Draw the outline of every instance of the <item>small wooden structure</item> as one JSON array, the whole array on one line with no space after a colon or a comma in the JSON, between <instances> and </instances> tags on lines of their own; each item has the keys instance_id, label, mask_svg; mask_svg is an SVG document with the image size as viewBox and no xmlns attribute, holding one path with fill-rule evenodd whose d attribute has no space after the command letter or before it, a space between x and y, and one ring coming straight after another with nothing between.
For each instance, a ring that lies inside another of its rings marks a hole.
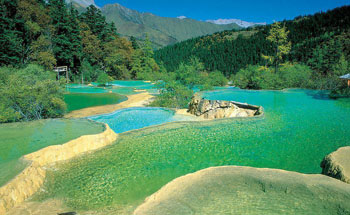
<instances>
[{"instance_id":1,"label":"small wooden structure","mask_svg":"<svg viewBox=\"0 0 350 215\"><path fill-rule=\"evenodd\" d=\"M54 71L57 72L58 81L60 78L60 74L61 72L65 72L66 73L66 77L67 83L69 82L68 71L69 73L68 68L67 66L59 66L61 67L56 67L55 66Z\"/></svg>"},{"instance_id":2,"label":"small wooden structure","mask_svg":"<svg viewBox=\"0 0 350 215\"><path fill-rule=\"evenodd\" d=\"M347 74L343 76L340 77L340 79L344 79L347 80L348 87L350 87L350 73L348 74Z\"/></svg>"}]
</instances>

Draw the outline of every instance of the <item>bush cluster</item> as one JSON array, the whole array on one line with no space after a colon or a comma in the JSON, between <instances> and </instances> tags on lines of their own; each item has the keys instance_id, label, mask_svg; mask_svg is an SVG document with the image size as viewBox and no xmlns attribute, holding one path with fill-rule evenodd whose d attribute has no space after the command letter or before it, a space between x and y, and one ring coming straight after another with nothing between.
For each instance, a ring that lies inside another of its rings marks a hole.
<instances>
[{"instance_id":1,"label":"bush cluster","mask_svg":"<svg viewBox=\"0 0 350 215\"><path fill-rule=\"evenodd\" d=\"M27 121L48 118L54 118L62 116L66 109L66 105L63 99L63 95L64 91L59 82L56 81L55 73L50 71L45 71L42 67L35 65L29 65L23 69L16 69L4 67L0 68L0 123L22 121Z\"/></svg>"}]
</instances>

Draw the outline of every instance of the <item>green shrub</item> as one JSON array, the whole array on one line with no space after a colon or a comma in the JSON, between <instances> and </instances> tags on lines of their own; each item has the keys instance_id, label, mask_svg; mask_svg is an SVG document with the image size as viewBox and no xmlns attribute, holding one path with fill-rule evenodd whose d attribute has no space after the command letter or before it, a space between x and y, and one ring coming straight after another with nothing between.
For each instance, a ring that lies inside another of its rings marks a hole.
<instances>
[{"instance_id":1,"label":"green shrub","mask_svg":"<svg viewBox=\"0 0 350 215\"><path fill-rule=\"evenodd\" d=\"M260 79L259 75L258 77L259 71L259 66L255 66L249 65L247 68L243 69L242 69L234 76L233 77L233 83L234 85L243 89L259 89L258 83L257 83Z\"/></svg>"},{"instance_id":2,"label":"green shrub","mask_svg":"<svg viewBox=\"0 0 350 215\"><path fill-rule=\"evenodd\" d=\"M187 87L176 81L162 82L157 82L157 86L160 90L160 95L156 97L155 101L151 103L150 107L151 106L161 107L176 108L187 108L188 105L193 95L193 90L192 90Z\"/></svg>"},{"instance_id":3,"label":"green shrub","mask_svg":"<svg viewBox=\"0 0 350 215\"><path fill-rule=\"evenodd\" d=\"M312 74L313 72L308 66L299 64L286 64L281 67L280 70L283 86L285 88L293 88L291 87L298 88L308 88L313 85L312 84Z\"/></svg>"},{"instance_id":4,"label":"green shrub","mask_svg":"<svg viewBox=\"0 0 350 215\"><path fill-rule=\"evenodd\" d=\"M96 67L92 66L91 65L87 60L84 60L81 67L81 72L83 76L84 81L89 82L93 82L97 81L98 75L104 72L98 68L100 67L94 66ZM81 77L76 78L79 80L81 80Z\"/></svg>"},{"instance_id":5,"label":"green shrub","mask_svg":"<svg viewBox=\"0 0 350 215\"><path fill-rule=\"evenodd\" d=\"M97 79L97 83L98 81L99 85L104 86L106 86L107 83L112 81L113 79L105 73L103 72L101 73L100 73Z\"/></svg>"},{"instance_id":6,"label":"green shrub","mask_svg":"<svg viewBox=\"0 0 350 215\"><path fill-rule=\"evenodd\" d=\"M66 105L63 100L63 94L64 92L59 82L55 81L55 72L45 71L42 67L35 65L28 65L26 68L18 70L7 68L0 68L0 94L2 95L0 98L0 122L28 121L33 120L54 117L59 117L63 115L66 109Z\"/></svg>"},{"instance_id":7,"label":"green shrub","mask_svg":"<svg viewBox=\"0 0 350 215\"><path fill-rule=\"evenodd\" d=\"M285 64L280 67L277 74L274 69L258 66L249 66L245 69L241 69L233 78L234 85L243 89L273 89L296 88L309 88L314 86L312 76L312 71L309 67L305 65L295 64Z\"/></svg>"},{"instance_id":8,"label":"green shrub","mask_svg":"<svg viewBox=\"0 0 350 215\"><path fill-rule=\"evenodd\" d=\"M228 82L228 80L223 74L223 73L217 70L213 72L210 72L208 78L209 79L210 85L215 86L226 86Z\"/></svg>"},{"instance_id":9,"label":"green shrub","mask_svg":"<svg viewBox=\"0 0 350 215\"><path fill-rule=\"evenodd\" d=\"M156 99L151 105L154 106L166 107L175 108L186 108L191 99L193 95L193 91L194 87L198 86L200 90L209 90L213 89L213 86L222 86L227 85L228 80L224 76L220 71L216 71L209 73L204 69L204 65L200 62L198 58L191 58L189 62L185 63L181 63L175 72L167 73L163 73L165 74L162 78L163 81L158 82L157 87L159 89L160 95Z\"/></svg>"}]
</instances>

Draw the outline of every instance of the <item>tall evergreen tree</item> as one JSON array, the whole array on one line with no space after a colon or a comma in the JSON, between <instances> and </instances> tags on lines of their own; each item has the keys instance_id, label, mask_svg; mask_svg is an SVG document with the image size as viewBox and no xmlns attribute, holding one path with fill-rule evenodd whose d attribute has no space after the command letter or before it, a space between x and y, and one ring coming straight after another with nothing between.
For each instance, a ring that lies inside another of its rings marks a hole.
<instances>
[{"instance_id":1,"label":"tall evergreen tree","mask_svg":"<svg viewBox=\"0 0 350 215\"><path fill-rule=\"evenodd\" d=\"M52 40L53 44L53 50L59 66L67 66L74 67L74 63L79 57L80 53L79 51L81 47L79 41L80 41L79 37L80 37L76 15L77 15L75 11L71 9L71 12L68 12L65 0L49 0L48 4L50 11L50 15L52 19L52 25L54 26L55 30Z\"/></svg>"},{"instance_id":2,"label":"tall evergreen tree","mask_svg":"<svg viewBox=\"0 0 350 215\"><path fill-rule=\"evenodd\" d=\"M131 35L130 40L132 44L133 49L135 50L140 48L140 47L135 37L133 35L132 37Z\"/></svg>"},{"instance_id":3,"label":"tall evergreen tree","mask_svg":"<svg viewBox=\"0 0 350 215\"><path fill-rule=\"evenodd\" d=\"M74 8L72 4L70 4L69 13L69 26L70 36L69 34L71 44L72 58L71 60L70 58L70 66L74 67L75 73L77 73L77 68L81 65L82 49L82 45L81 41L82 39L80 33L81 30L79 25L79 21L78 17L79 15L78 11Z\"/></svg>"},{"instance_id":4,"label":"tall evergreen tree","mask_svg":"<svg viewBox=\"0 0 350 215\"><path fill-rule=\"evenodd\" d=\"M116 29L114 23L112 23L108 24L105 17L103 16L101 11L93 5L91 5L87 8L86 12L82 13L80 17L80 20L85 23L89 26L91 32L98 37L101 41L106 42L110 41L112 39L109 34L116 34Z\"/></svg>"},{"instance_id":5,"label":"tall evergreen tree","mask_svg":"<svg viewBox=\"0 0 350 215\"><path fill-rule=\"evenodd\" d=\"M17 11L17 6L18 0L1 0L0 15L0 66L9 65L17 65L23 62L22 47L23 40L24 34L24 24L22 19L18 16Z\"/></svg>"}]
</instances>

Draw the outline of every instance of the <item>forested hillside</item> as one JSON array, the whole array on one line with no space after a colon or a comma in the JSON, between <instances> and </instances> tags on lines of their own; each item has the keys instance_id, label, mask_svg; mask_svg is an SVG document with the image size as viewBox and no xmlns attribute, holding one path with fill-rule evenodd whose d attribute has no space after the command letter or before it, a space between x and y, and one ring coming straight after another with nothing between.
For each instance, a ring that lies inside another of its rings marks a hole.
<instances>
[{"instance_id":1,"label":"forested hillside","mask_svg":"<svg viewBox=\"0 0 350 215\"><path fill-rule=\"evenodd\" d=\"M149 41L139 45L135 40L130 41L118 35L117 30L113 23L108 23L100 10L94 6L89 6L83 13L79 13L71 4L67 5L64 0L51 0L47 1L39 0L4 0L1 8L0 25L0 66L7 66L22 67L30 63L38 64L42 66L46 69L51 69L56 66L68 66L71 70L69 80L81 80L83 74L86 81L95 81L100 74L107 72L108 75L116 79L125 79L136 78L138 72L143 72L140 70L147 70L158 71L159 68L152 58L153 54Z\"/></svg>"},{"instance_id":2,"label":"forested hillside","mask_svg":"<svg viewBox=\"0 0 350 215\"><path fill-rule=\"evenodd\" d=\"M222 72L228 77L236 73L248 65L264 65L268 64L267 60L262 57L272 55L275 51L274 46L267 38L272 25L268 25L239 31L235 30L222 32L211 35L188 40L171 46L166 47L155 52L155 57L158 62L163 62L165 67L170 71L174 71L180 63L185 61L192 56L198 57L209 71L218 70ZM350 55L350 6L346 6L326 12L318 13L314 15L298 17L291 21L284 21L280 24L285 27L289 31L288 38L292 45L289 53L283 57L283 61L296 62L308 65L314 70L324 74L328 73L331 69L339 60L342 55L348 60Z\"/></svg>"},{"instance_id":3,"label":"forested hillside","mask_svg":"<svg viewBox=\"0 0 350 215\"><path fill-rule=\"evenodd\" d=\"M142 79L146 74L160 72L161 68L153 58L153 50L148 39L140 45L134 38L130 41L118 35L117 30L113 23L108 23L100 10L92 5L85 9L83 13L79 13L72 4L67 5L65 0L2 0L0 10L0 95L0 122L25 121L37 119L63 116L66 106L63 100L64 84L66 77L63 73L59 83L53 68L57 66L66 66L70 69L67 82L83 82L88 83L94 81L104 84L113 79Z\"/></svg>"}]
</instances>

